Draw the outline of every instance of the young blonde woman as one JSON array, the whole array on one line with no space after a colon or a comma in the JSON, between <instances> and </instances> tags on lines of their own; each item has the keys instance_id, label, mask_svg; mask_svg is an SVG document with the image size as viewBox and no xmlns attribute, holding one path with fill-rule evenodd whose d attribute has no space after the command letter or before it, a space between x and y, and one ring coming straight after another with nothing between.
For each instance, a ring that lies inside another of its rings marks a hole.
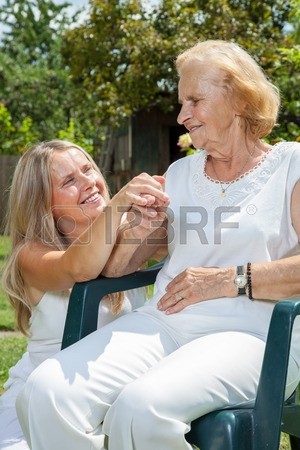
<instances>
[{"instance_id":1,"label":"young blonde woman","mask_svg":"<svg viewBox=\"0 0 300 450\"><path fill-rule=\"evenodd\" d=\"M0 399L0 449L29 450L17 418L15 408L16 397L30 373L44 360L60 350L63 330L70 291L75 282L93 278L102 272L115 245L118 229L126 229L127 237L138 235L141 240L152 232L151 219L160 220L164 215L157 208L168 204L167 197L162 190L163 178L142 174L132 180L110 200L107 185L100 171L89 155L81 148L69 142L57 140L39 144L27 150L18 163L11 186L9 202L7 231L12 238L12 251L3 273L3 286L15 310L19 329L28 336L28 349L21 359L10 371L10 375L5 385L7 390ZM101 326L143 304L145 299L141 292L130 291L126 296L114 296L100 303L99 322ZM128 227L124 221L124 212L135 210L142 217L135 229ZM134 258L134 247L127 244L125 253L121 255L123 262L128 257L128 267L132 264L134 270L139 264ZM118 255L115 250L113 260L118 261ZM156 249L152 246L149 254Z\"/></svg>"}]
</instances>

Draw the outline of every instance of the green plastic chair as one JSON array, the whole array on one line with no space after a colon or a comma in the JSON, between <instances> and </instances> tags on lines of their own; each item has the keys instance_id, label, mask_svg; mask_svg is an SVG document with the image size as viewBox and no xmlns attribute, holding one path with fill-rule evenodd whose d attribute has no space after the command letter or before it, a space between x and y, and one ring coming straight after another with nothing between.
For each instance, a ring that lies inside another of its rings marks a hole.
<instances>
[{"instance_id":1,"label":"green plastic chair","mask_svg":"<svg viewBox=\"0 0 300 450\"><path fill-rule=\"evenodd\" d=\"M281 431L290 435L291 450L300 450L300 408L297 390L288 401L284 402L284 397L292 328L295 317L300 314L300 298L280 301L275 306L270 325L263 363L255 405L251 408L237 408L218 410L199 418L192 422L190 431L186 437L188 441L203 450L278 450ZM99 301L107 294L149 285L153 283L162 264L117 278L106 278L101 276L96 279L85 282L75 284L71 293L63 337L62 348L65 348L81 339L96 329Z\"/></svg>"}]
</instances>

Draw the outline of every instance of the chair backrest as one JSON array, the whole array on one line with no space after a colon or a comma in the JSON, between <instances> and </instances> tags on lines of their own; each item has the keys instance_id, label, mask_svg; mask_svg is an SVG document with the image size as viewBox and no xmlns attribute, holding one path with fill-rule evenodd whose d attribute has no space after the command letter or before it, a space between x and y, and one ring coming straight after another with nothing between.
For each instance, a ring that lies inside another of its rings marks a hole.
<instances>
[{"instance_id":1,"label":"chair backrest","mask_svg":"<svg viewBox=\"0 0 300 450\"><path fill-rule=\"evenodd\" d=\"M292 332L295 317L300 314L300 299L291 299L278 302L275 306L270 324L262 369L258 387L256 400L254 408L254 428L255 428L258 442L263 442L273 437L275 428L280 430L281 426L287 373ZM282 430L288 432L283 423ZM300 431L300 423L298 423L298 434ZM296 392L293 399L296 401Z\"/></svg>"}]
</instances>

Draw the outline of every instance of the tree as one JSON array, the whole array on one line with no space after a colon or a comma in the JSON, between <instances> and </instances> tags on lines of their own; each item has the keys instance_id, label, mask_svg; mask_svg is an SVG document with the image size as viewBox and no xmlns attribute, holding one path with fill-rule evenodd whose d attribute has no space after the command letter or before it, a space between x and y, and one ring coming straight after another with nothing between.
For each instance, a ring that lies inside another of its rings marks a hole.
<instances>
[{"instance_id":1,"label":"tree","mask_svg":"<svg viewBox=\"0 0 300 450\"><path fill-rule=\"evenodd\" d=\"M0 44L0 100L9 111L13 125L17 129L28 116L32 121L32 131L40 141L51 138L60 133L77 137L98 149L113 142L112 138L114 129L123 125L129 118L140 110L158 107L165 111L171 111L177 103L177 76L174 66L174 61L178 53L201 39L218 38L236 41L248 50L263 67L272 80L279 85L283 94L285 114L281 118L284 122L278 133L284 131L288 137L293 127L293 137L297 134L297 123L290 118L299 115L299 102L297 97L299 81L299 46L299 32L300 0L264 0L162 0L156 8L148 9L142 0L90 0L89 17L74 28L77 19L68 17L65 11L69 3L57 4L52 0L5 0L5 5L0 8L0 21L7 26Z\"/></svg>"},{"instance_id":2,"label":"tree","mask_svg":"<svg viewBox=\"0 0 300 450\"><path fill-rule=\"evenodd\" d=\"M126 1L124 2L95 0L93 4L89 19L81 26L67 32L63 52L71 71L72 77L75 83L79 87L83 103L92 105L89 112L96 119L97 115L104 123L112 122L118 124L135 110L141 107L145 101L155 97L155 93L159 90L153 84L150 76L146 71L143 75L145 86L142 92L139 83L132 88L139 78L141 71L138 66L142 63L142 47L147 52L149 44L145 45L149 37L154 44L154 36L151 37L151 29L145 17L140 1ZM144 54L145 60L148 54ZM148 85L147 80L152 82Z\"/></svg>"},{"instance_id":3,"label":"tree","mask_svg":"<svg viewBox=\"0 0 300 450\"><path fill-rule=\"evenodd\" d=\"M287 38L289 45L278 48L279 55L278 59L274 62L274 75L276 82L280 89L282 98L282 108L279 126L273 134L277 138L289 140L294 139L300 142L300 102L299 98L300 70L300 0L292 0L290 3L291 7L289 15L288 24L286 31Z\"/></svg>"},{"instance_id":4,"label":"tree","mask_svg":"<svg viewBox=\"0 0 300 450\"><path fill-rule=\"evenodd\" d=\"M254 1L240 0L162 0L158 7L147 11L140 0L92 0L90 14L85 23L67 32L63 48L63 52L71 71L72 77L81 95L82 104L89 105L85 112L89 111L94 120L113 127L120 126L125 119L142 109L158 106L166 110L172 109L177 101L177 77L173 63L177 54L200 39L217 38L234 40L250 51L262 65L270 76L276 75L276 62L280 47L291 48L292 40L283 32L291 9L288 2L281 0Z\"/></svg>"},{"instance_id":5,"label":"tree","mask_svg":"<svg viewBox=\"0 0 300 450\"><path fill-rule=\"evenodd\" d=\"M68 127L72 111L73 91L68 69L65 65L61 55L61 47L62 33L72 20L65 12L68 2L58 5L51 0L6 0L5 5L0 8L0 21L6 26L0 45L0 98L10 112L14 124L17 129L29 115L31 119L34 135L40 140L45 140L57 135L58 130Z\"/></svg>"},{"instance_id":6,"label":"tree","mask_svg":"<svg viewBox=\"0 0 300 450\"><path fill-rule=\"evenodd\" d=\"M66 8L71 4L67 2L61 4L57 4L51 0L6 0L5 4L0 9L0 22L6 25L2 38L1 48L5 50L5 53L13 59L20 59L21 56L23 63L43 65L49 69L56 69L57 65L61 66L60 47L60 37L67 26L71 24L71 19L66 13Z\"/></svg>"}]
</instances>

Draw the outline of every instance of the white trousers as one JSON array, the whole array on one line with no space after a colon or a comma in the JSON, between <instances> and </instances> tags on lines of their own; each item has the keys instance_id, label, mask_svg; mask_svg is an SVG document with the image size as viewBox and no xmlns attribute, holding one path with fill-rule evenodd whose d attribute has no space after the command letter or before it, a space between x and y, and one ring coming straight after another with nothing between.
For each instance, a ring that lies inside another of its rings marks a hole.
<instances>
[{"instance_id":1,"label":"white trousers","mask_svg":"<svg viewBox=\"0 0 300 450\"><path fill-rule=\"evenodd\" d=\"M239 331L228 331L209 334L203 332L200 316L190 323L190 333L181 332L178 320L183 320L177 315L160 321L155 315L133 312L111 323L41 364L30 376L17 400L17 408L19 419L31 450L102 450L106 447L104 443L104 433L108 436L108 450L188 450L192 448L185 439L192 420L215 409L252 402L255 397L265 345L261 339ZM292 359L290 366L286 396L290 395L296 386L299 378L299 369Z\"/></svg>"}]
</instances>

